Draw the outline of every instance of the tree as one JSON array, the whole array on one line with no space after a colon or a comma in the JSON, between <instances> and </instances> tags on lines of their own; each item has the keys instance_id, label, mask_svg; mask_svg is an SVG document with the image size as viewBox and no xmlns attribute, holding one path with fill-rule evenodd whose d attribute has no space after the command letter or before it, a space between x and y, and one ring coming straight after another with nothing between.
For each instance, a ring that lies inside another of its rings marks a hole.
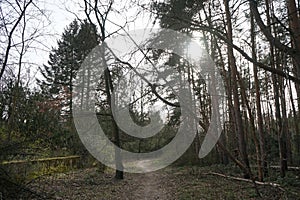
<instances>
[{"instance_id":1,"label":"tree","mask_svg":"<svg viewBox=\"0 0 300 200\"><path fill-rule=\"evenodd\" d=\"M228 47L228 55L229 65L231 73L232 88L233 100L233 108L235 120L235 124L236 132L238 137L239 149L241 156L242 159L246 167L250 170L250 162L249 164L247 149L245 137L245 131L242 119L240 108L240 102L239 98L237 80L238 72L234 55L233 48L229 46ZM224 1L225 7L226 18L227 26L227 38L232 44L233 39L233 35L231 17L231 13L229 9L229 2L226 0ZM250 174L244 174L245 178L250 178Z\"/></svg>"},{"instance_id":2,"label":"tree","mask_svg":"<svg viewBox=\"0 0 300 200\"><path fill-rule=\"evenodd\" d=\"M28 2L26 1L19 3L21 2L16 1L16 5L12 6L11 11L13 11L13 9L20 9L18 16L12 16L16 18L13 20L10 19L12 13L3 13L5 12L3 8L5 4L1 4L2 6L0 7L1 15L1 28L2 30L5 34L7 40L7 44L5 48L4 49L4 53L2 54L3 58L1 58L1 65L2 63L0 74L0 80L1 80L8 62L9 57L11 49L13 46L13 35L14 35L17 28L21 23L21 21L24 17L28 7L32 4L33 0L29 0ZM10 5L10 2L5 2L7 5ZM8 27L11 26L12 24L12 27Z\"/></svg>"},{"instance_id":3,"label":"tree","mask_svg":"<svg viewBox=\"0 0 300 200\"><path fill-rule=\"evenodd\" d=\"M39 1L27 0L16 1L12 0L5 0L1 1L0 10L0 36L1 40L0 45L0 79L2 82L4 74L11 68L14 73L18 70L13 69L17 64L19 68L24 65L23 60L24 55L30 51L36 48L35 45L40 43L42 38L46 35L44 32L46 26L48 25L49 21L47 21L47 13L45 9L39 5Z\"/></svg>"},{"instance_id":4,"label":"tree","mask_svg":"<svg viewBox=\"0 0 300 200\"><path fill-rule=\"evenodd\" d=\"M73 107L73 100L72 96L74 80L81 65L85 58L95 46L97 46L99 42L99 37L95 26L86 20L81 21L80 23L75 19L66 29L58 43L58 47L53 49L49 56L48 65L44 65L40 68L40 72L44 78L37 80L37 81L42 93L50 105L58 105L58 111L59 123L62 128L60 132L54 134L58 141L53 143L63 143L63 147L68 148L73 154L86 153L82 148L79 138L77 136L73 121L72 111Z\"/></svg>"},{"instance_id":5,"label":"tree","mask_svg":"<svg viewBox=\"0 0 300 200\"><path fill-rule=\"evenodd\" d=\"M194 27L203 27L202 23L204 20L201 16L198 20L201 22L195 22L195 20L198 16L197 13L202 10L206 3L210 6L210 1L196 1L198 2L190 1L175 1L167 1L163 3L154 4L154 6L158 12L158 16L161 20L160 22L162 27L166 27L185 32L191 32L195 30ZM228 70L232 77L225 77L230 79L227 83L227 87L229 98L229 102L231 110L231 114L236 129L236 133L238 138L238 146L241 157L243 161L243 172L245 173L245 177L249 178L251 173L250 168L250 164L248 159L246 142L245 135L244 124L241 113L240 109L241 105L239 98L238 85L238 73L236 61L234 55L233 48L231 45L227 45L228 63ZM227 36L225 33L224 36L225 40L229 43L233 43L233 34L231 20L231 15L229 6L228 1L224 1L227 27L220 27L219 30L227 30ZM207 12L204 12L205 19L210 26L212 26L211 20L208 16ZM209 119L203 122L204 130L206 130L209 122ZM205 39L207 39L205 31L208 30L203 30ZM212 51L207 45L207 51ZM219 143L220 148L224 148L224 146ZM211 54L213 55L220 52L212 52ZM209 108L207 105L206 109L209 113ZM232 93L233 103L231 101L231 95ZM212 41L216 41L216 37L212 40ZM229 153L229 151L224 150L224 152ZM214 34L210 32L213 38ZM215 50L220 49L218 46ZM202 116L205 112L201 112ZM222 66L225 68L225 65Z\"/></svg>"},{"instance_id":6,"label":"tree","mask_svg":"<svg viewBox=\"0 0 300 200\"><path fill-rule=\"evenodd\" d=\"M111 69L109 69L107 62L106 52L108 51L104 45L105 40L112 34L107 34L106 25L107 27L109 13L110 15L113 10L113 6L114 2L113 0L109 0L105 2L102 2L98 0L89 1L91 0L84 0L84 8L85 14L91 24L93 24L92 16L97 20L94 24L96 24L100 31L100 43L102 46L101 52L101 56L102 64L104 68L104 73L105 93L109 110L109 115L111 116L112 128L112 133L114 140L115 145L120 147L121 143L120 138L120 131L116 122L112 114L112 102L115 102L112 98L112 94L114 91L114 87L111 73ZM115 152L116 169L115 178L118 179L124 179L123 171L123 167L121 153L116 147ZM115 26L114 22L112 22Z\"/></svg>"},{"instance_id":7,"label":"tree","mask_svg":"<svg viewBox=\"0 0 300 200\"><path fill-rule=\"evenodd\" d=\"M167 0L152 3L151 13L155 15L162 27L170 28L190 33L202 31L204 40L215 44L206 46L211 55L218 55L217 64L222 69L224 80L226 84L229 106L234 112L228 112L229 124L236 124L239 147L244 167L240 165L244 172L251 174L247 151L252 149L252 142L254 142L257 162L259 169L259 179L262 180L264 175L267 176L267 164L271 161L267 154L270 149L269 144L266 138L272 137L278 144L278 160L281 166L281 176L284 176L288 161L292 161L292 154L290 145L291 133L297 135L299 125L295 120L299 115L293 97L293 91L297 91L297 97L299 97L299 85L300 81L298 72L299 60L299 4L297 5L295 0L277 1L263 1L249 0L251 14L243 7L244 2L236 1L188 1ZM286 80L293 81L289 88L291 107L287 102ZM291 124L287 113L290 108L293 112L294 124ZM227 135L229 142L229 148L237 143ZM250 130L253 137L247 137ZM250 28L240 25L247 23ZM266 18L262 17L262 13L266 13ZM235 163L239 160L232 159ZM237 15L241 12L245 15ZM247 109L242 112L243 107ZM254 28L258 25L259 29ZM249 69L252 65L253 70Z\"/></svg>"},{"instance_id":8,"label":"tree","mask_svg":"<svg viewBox=\"0 0 300 200\"><path fill-rule=\"evenodd\" d=\"M259 141L260 146L256 149L259 149L257 153L258 157L258 167L259 181L263 181L264 176L268 175L267 174L267 166L266 155L265 150L266 152L265 145L265 138L263 126L263 120L261 104L261 95L259 82L258 71L258 67L254 64L253 69L254 67L254 79L255 91L256 97L255 95L256 107L257 125L258 129ZM254 60L257 60L257 52L255 28L254 17L252 13L250 13L251 33L252 52L252 56Z\"/></svg>"},{"instance_id":9,"label":"tree","mask_svg":"<svg viewBox=\"0 0 300 200\"><path fill-rule=\"evenodd\" d=\"M26 0L18 1L6 0L1 2L0 9L0 66L1 64L0 73L0 84L5 85L8 80L13 80L13 84L14 84L11 97L12 100L9 106L10 114L8 124L9 128L8 133L8 140L10 140L10 134L12 129L14 129L16 110L18 106L19 98L19 89L24 86L26 80L22 80L22 76L24 73L26 67L28 71L36 63L30 63L23 61L26 54L35 49L35 45L37 45L45 34L44 32L46 23L46 11L40 6L38 1Z\"/></svg>"},{"instance_id":10,"label":"tree","mask_svg":"<svg viewBox=\"0 0 300 200\"><path fill-rule=\"evenodd\" d=\"M73 88L72 81L74 80L78 70L85 58L89 53L98 43L98 39L99 37L95 26L86 20L84 20L82 24L78 24L78 20L74 20L67 28L63 34L62 39L58 41L58 47L53 49L49 56L48 65L44 65L40 70L41 74L43 75L43 79L37 80L43 92L51 98L60 100L64 108L61 111L61 115L66 119L70 120L72 113L72 94Z\"/></svg>"}]
</instances>

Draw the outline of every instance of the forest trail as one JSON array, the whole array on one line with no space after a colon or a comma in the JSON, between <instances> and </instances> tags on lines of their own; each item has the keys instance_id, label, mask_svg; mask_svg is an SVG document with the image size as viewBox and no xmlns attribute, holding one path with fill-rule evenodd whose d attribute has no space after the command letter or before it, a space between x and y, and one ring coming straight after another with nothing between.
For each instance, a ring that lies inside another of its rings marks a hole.
<instances>
[{"instance_id":1,"label":"forest trail","mask_svg":"<svg viewBox=\"0 0 300 200\"><path fill-rule=\"evenodd\" d=\"M174 198L174 195L172 198L172 192L166 186L167 179L168 179L166 174L161 172L162 171L155 171L155 172L136 174L136 177L134 178L136 183L139 183L139 185L136 189L132 194L132 199L153 200L168 200ZM140 168L146 171L149 170L151 160L140 160L139 162L138 160L136 167Z\"/></svg>"},{"instance_id":2,"label":"forest trail","mask_svg":"<svg viewBox=\"0 0 300 200\"><path fill-rule=\"evenodd\" d=\"M168 200L189 199L193 200L206 199L218 200L225 199L240 200L238 199L253 200L258 199L252 183L233 180L226 178L207 174L212 171L220 172L224 170L223 166L219 167L215 166L203 167L183 167L169 167L154 172L137 174L129 173L124 173L124 180L118 180L114 179L114 169L107 169L105 173L99 172L97 168L81 169L63 173L57 173L39 178L29 184L31 190L47 195L44 199L69 200L77 199L88 200ZM263 198L267 200L279 199L299 199L299 187L296 185L288 187L290 192L286 192L280 189L274 187L258 186ZM135 163L135 167L148 170L151 165L151 160L142 160ZM29 199L36 199L34 198L26 198Z\"/></svg>"}]
</instances>

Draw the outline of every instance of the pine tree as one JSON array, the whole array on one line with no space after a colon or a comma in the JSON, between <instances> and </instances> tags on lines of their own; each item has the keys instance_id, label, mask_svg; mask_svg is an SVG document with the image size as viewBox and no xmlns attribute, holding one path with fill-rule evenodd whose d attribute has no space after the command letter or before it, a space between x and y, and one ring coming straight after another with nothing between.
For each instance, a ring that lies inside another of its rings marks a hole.
<instances>
[{"instance_id":1,"label":"pine tree","mask_svg":"<svg viewBox=\"0 0 300 200\"><path fill-rule=\"evenodd\" d=\"M43 80L37 80L44 94L53 99L53 100L60 100L64 108L61 110L61 114L66 117L71 116L72 106L72 100L71 95L73 90L72 83L76 76L76 74L85 58L94 47L99 43L97 31L95 26L91 24L86 20L79 24L77 20L74 20L65 30L62 36L61 40L58 41L58 47L53 49L49 56L49 60L47 65L43 65L43 68L40 68L40 71L43 76Z\"/></svg>"}]
</instances>

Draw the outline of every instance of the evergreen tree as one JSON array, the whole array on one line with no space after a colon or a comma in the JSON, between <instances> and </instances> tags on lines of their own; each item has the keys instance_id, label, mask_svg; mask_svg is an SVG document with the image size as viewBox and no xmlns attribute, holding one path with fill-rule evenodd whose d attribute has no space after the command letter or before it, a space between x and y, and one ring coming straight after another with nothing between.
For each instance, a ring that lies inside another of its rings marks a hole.
<instances>
[{"instance_id":1,"label":"evergreen tree","mask_svg":"<svg viewBox=\"0 0 300 200\"><path fill-rule=\"evenodd\" d=\"M49 60L47 65L43 65L43 68L40 68L40 71L43 76L43 80L37 80L44 94L54 99L61 101L63 108L60 113L65 116L70 116L72 109L72 100L71 95L73 90L72 83L75 77L77 72L85 58L94 47L99 43L98 40L99 37L95 26L91 24L86 20L79 24L77 20L74 20L65 30L62 36L61 40L58 41L58 47L53 49L49 56Z\"/></svg>"}]
</instances>

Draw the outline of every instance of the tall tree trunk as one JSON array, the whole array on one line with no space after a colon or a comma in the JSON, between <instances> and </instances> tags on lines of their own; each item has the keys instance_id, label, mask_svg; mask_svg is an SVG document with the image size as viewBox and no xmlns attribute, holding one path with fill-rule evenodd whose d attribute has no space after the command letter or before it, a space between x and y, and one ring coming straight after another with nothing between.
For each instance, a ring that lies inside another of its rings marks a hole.
<instances>
[{"instance_id":1,"label":"tall tree trunk","mask_svg":"<svg viewBox=\"0 0 300 200\"><path fill-rule=\"evenodd\" d=\"M263 127L263 122L261 104L261 98L259 81L258 74L258 67L254 64L253 63L254 71L254 77L255 91L256 97L255 95L256 105L256 110L257 122L259 139L260 149L260 157L258 163L262 165L262 167L259 171L259 180L263 182L264 175L267 175L267 165L265 151L265 139ZM250 12L251 22L251 33L252 53L252 57L255 61L256 62L257 61L256 48L256 42L254 17L252 12ZM263 171L264 173L261 172Z\"/></svg>"},{"instance_id":2,"label":"tall tree trunk","mask_svg":"<svg viewBox=\"0 0 300 200\"><path fill-rule=\"evenodd\" d=\"M114 137L114 142L116 146L121 147L120 136L119 129L117 124L113 116L112 111L112 107L115 102L112 98L112 94L114 90L114 89L111 76L110 71L107 65L105 54L105 48L104 45L101 51L101 57L105 71L104 69L105 88L107 97L107 102L109 106L110 110L110 114L112 118L112 133ZM121 152L120 148L115 148L115 162L116 166L115 179L119 180L124 178L123 172L123 168Z\"/></svg>"},{"instance_id":3,"label":"tall tree trunk","mask_svg":"<svg viewBox=\"0 0 300 200\"><path fill-rule=\"evenodd\" d=\"M227 50L228 48L228 58L229 66L231 70L232 88L233 100L234 106L233 104L235 123L236 131L238 139L239 149L240 154L244 164L249 170L247 171L250 171L250 166L248 156L246 143L245 138L244 126L243 124L242 117L240 109L240 104L238 91L237 78L237 73L238 73L235 59L233 49L232 47L228 45ZM233 43L232 31L231 12L230 14L229 2L228 0L224 0L225 10L226 14L227 30L227 38L230 43ZM248 173L244 173L244 177L246 178L250 178L250 174Z\"/></svg>"},{"instance_id":4,"label":"tall tree trunk","mask_svg":"<svg viewBox=\"0 0 300 200\"><path fill-rule=\"evenodd\" d=\"M211 56L216 63L217 57L217 53L220 57L220 66L223 70L224 76L226 81L225 85L227 86L227 89L230 88L229 84L230 84L228 80L229 80L226 76L225 64L223 60L222 53L221 49L217 41L216 35L212 34L210 36L210 43L211 45L209 49L208 42L207 44L208 39L206 39L204 40L207 51L210 49L211 50ZM221 163L226 165L229 163L229 159L227 154L218 146L218 151L220 155L221 161ZM204 12L207 21L210 27L213 27L211 8L211 4L209 4L208 9L208 14L205 9ZM227 131L224 130L221 135L219 141L226 149L227 146L227 139L226 137ZM204 30L203 33L204 37L206 34L206 33ZM227 92L230 94L228 96L232 97L231 96L231 92ZM230 97L228 101L232 102L231 98ZM214 78L211 79L214 80ZM219 117L219 112L218 115Z\"/></svg>"},{"instance_id":5,"label":"tall tree trunk","mask_svg":"<svg viewBox=\"0 0 300 200\"><path fill-rule=\"evenodd\" d=\"M284 177L287 169L286 150L285 152L284 144L283 140L284 138L282 134L284 134L282 124L283 126L281 113L280 98L280 89L279 78L277 75L273 74L272 75L273 89L274 93L275 109L276 125L279 144L280 164L280 171L281 177ZM271 27L272 21L270 15L271 17L271 11L273 14L273 10L270 9L270 4L269 0L265 0L266 4L267 25L267 26ZM270 64L272 68L276 68L275 61L275 50L272 42L270 40L269 45L270 43ZM276 32L276 30L273 31Z\"/></svg>"},{"instance_id":6,"label":"tall tree trunk","mask_svg":"<svg viewBox=\"0 0 300 200\"><path fill-rule=\"evenodd\" d=\"M294 47L296 51L298 56L294 60L295 67L296 69L296 74L299 78L300 76L300 20L299 16L298 11L295 0L286 0L287 7L288 13L289 24L291 32L291 36L293 47Z\"/></svg>"},{"instance_id":7,"label":"tall tree trunk","mask_svg":"<svg viewBox=\"0 0 300 200\"><path fill-rule=\"evenodd\" d=\"M116 146L121 147L119 129L115 120L112 114L112 104L114 101L112 100L111 93L113 92L113 88L112 81L109 69L106 67L104 72L105 84L107 97L107 101L109 105L112 119L112 131L114 138L114 142ZM122 161L121 152L120 148L115 148L115 155L116 169L115 178L118 179L123 179L123 166Z\"/></svg>"},{"instance_id":8,"label":"tall tree trunk","mask_svg":"<svg viewBox=\"0 0 300 200\"><path fill-rule=\"evenodd\" d=\"M295 49L297 53L297 57L293 59L294 68L294 72L297 77L299 78L300 76L300 23L299 10L297 8L296 1L294 0L286 0L287 7L288 13L289 25L291 32L291 36L292 44ZM298 84L296 84L297 98L298 108L300 108L300 85ZM300 114L298 111L297 115L298 121L300 118Z\"/></svg>"},{"instance_id":9,"label":"tall tree trunk","mask_svg":"<svg viewBox=\"0 0 300 200\"><path fill-rule=\"evenodd\" d=\"M20 20L23 19L23 25L21 33L21 49L19 53L18 66L18 70L17 79L15 84L12 89L12 101L8 123L8 128L9 128L8 132L8 136L7 139L9 143L11 139L11 134L13 130L15 123L15 119L17 108L19 104L19 96L21 84L21 79L22 65L23 57L25 53L25 40L26 22L25 11L24 9L23 17L19 16L21 17ZM5 68L4 64L3 66L3 70ZM20 22L21 21L17 22L20 23Z\"/></svg>"},{"instance_id":10,"label":"tall tree trunk","mask_svg":"<svg viewBox=\"0 0 300 200\"><path fill-rule=\"evenodd\" d=\"M294 160L296 162L291 163L291 165L294 164L300 164L299 160L300 150L300 139L299 141L300 135L299 130L299 126L297 118L297 113L296 109L293 95L292 84L290 80L289 79L288 86L289 84L289 88L290 100L293 114L294 130L294 134L293 134L295 138L294 139L293 143L290 145L295 147L295 150L294 155L295 153ZM292 137L292 135L289 136Z\"/></svg>"},{"instance_id":11,"label":"tall tree trunk","mask_svg":"<svg viewBox=\"0 0 300 200\"><path fill-rule=\"evenodd\" d=\"M248 112L250 123L251 131L253 135L253 139L255 147L257 163L258 167L258 177L261 181L263 178L263 174L261 158L261 154L259 141L256 133L255 120L250 107L249 102L246 95L245 88L244 84L240 76L241 75L238 75L238 79L241 89L241 94L244 101L244 105L246 106ZM245 122L246 120L247 114L245 114Z\"/></svg>"},{"instance_id":12,"label":"tall tree trunk","mask_svg":"<svg viewBox=\"0 0 300 200\"><path fill-rule=\"evenodd\" d=\"M287 136L288 132L289 132L287 115L286 106L285 89L284 85L284 81L282 77L278 78L279 92L280 96L281 106L281 122L279 136L280 159L281 164L281 168L285 168L284 171L287 170L288 162L288 155ZM285 62L280 54L282 54L283 53L278 53L277 58L277 67L278 69L282 69L282 66L280 62L281 61ZM281 172L281 177L282 176L284 177L286 172ZM283 169L281 169L281 171L283 170Z\"/></svg>"}]
</instances>

